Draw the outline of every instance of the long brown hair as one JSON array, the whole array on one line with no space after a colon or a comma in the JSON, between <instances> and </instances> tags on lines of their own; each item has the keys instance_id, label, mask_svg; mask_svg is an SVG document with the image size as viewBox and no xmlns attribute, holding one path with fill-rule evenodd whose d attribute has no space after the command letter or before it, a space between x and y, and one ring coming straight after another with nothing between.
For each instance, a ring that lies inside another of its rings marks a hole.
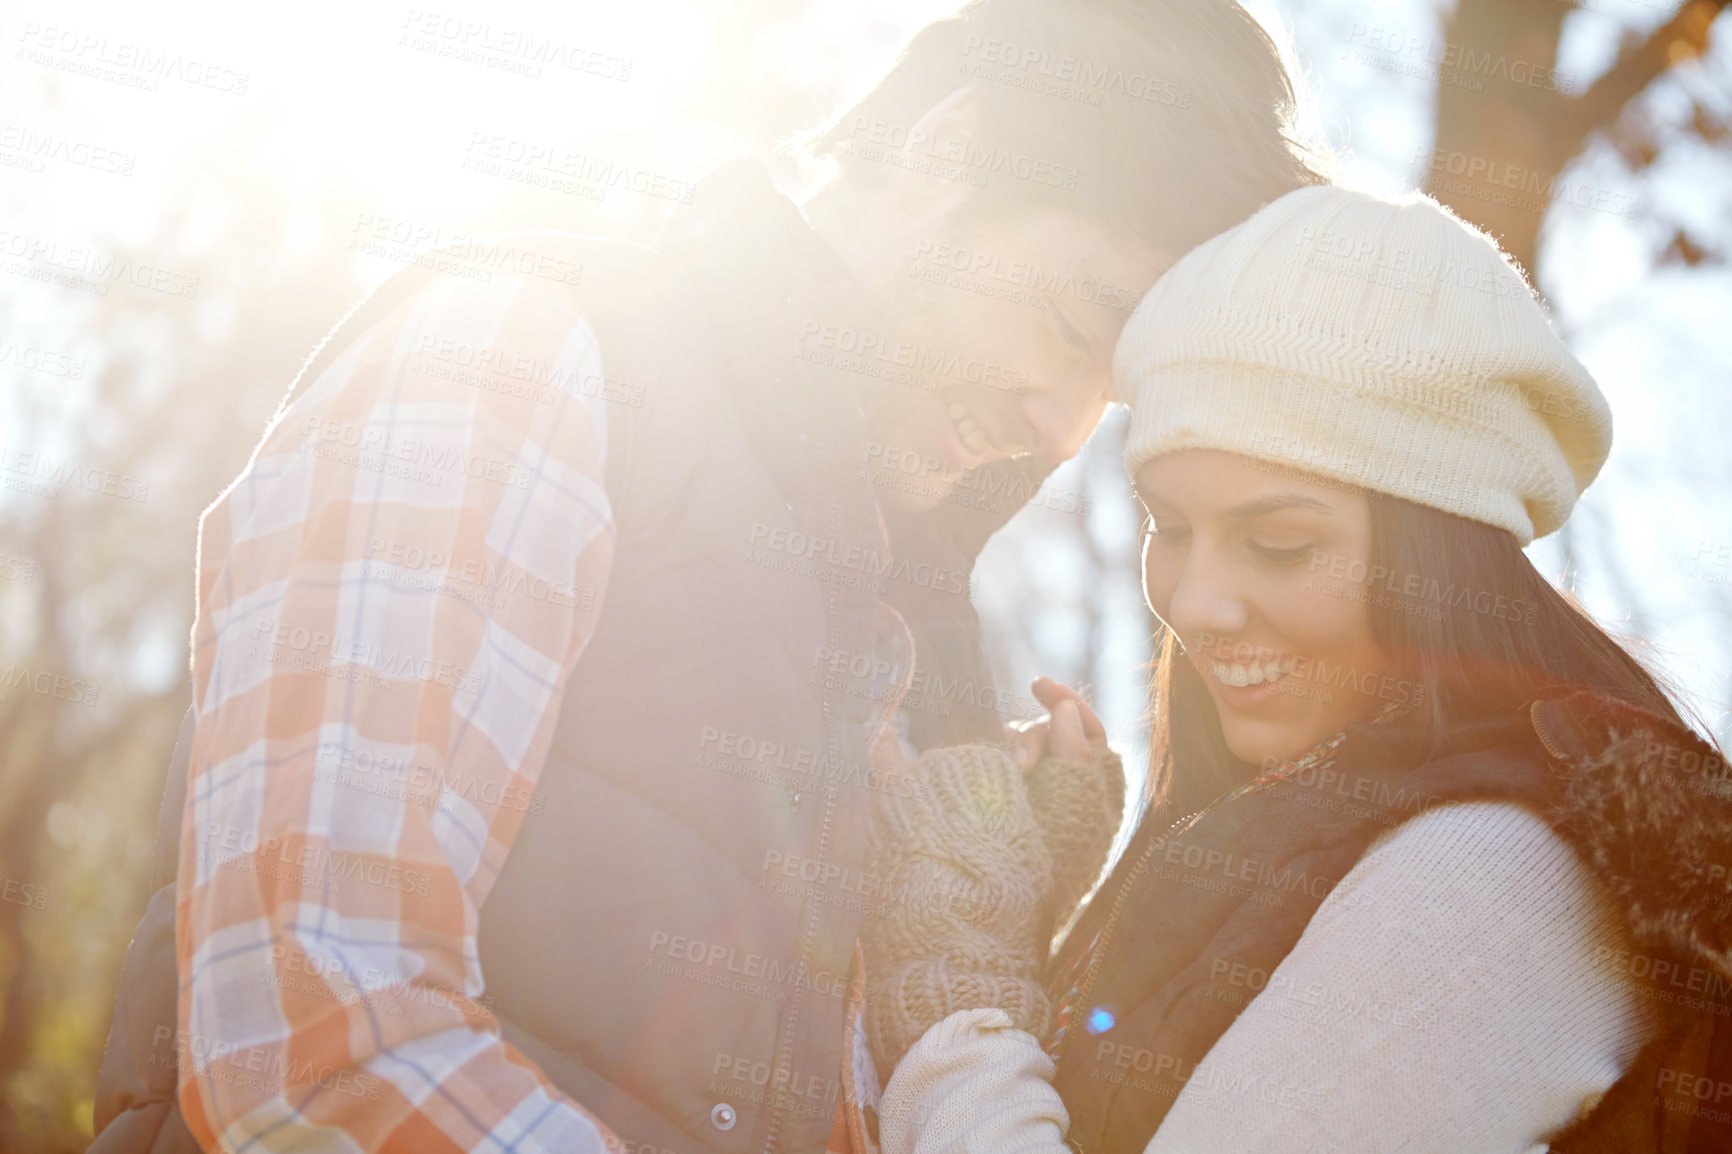
<instances>
[{"instance_id":1,"label":"long brown hair","mask_svg":"<svg viewBox=\"0 0 1732 1154\"><path fill-rule=\"evenodd\" d=\"M1367 599L1375 638L1409 680L1424 688L1416 721L1423 748L1432 750L1449 726L1519 709L1538 696L1568 689L1592 688L1685 725L1668 689L1628 650L1541 576L1508 531L1381 493L1368 492L1373 533ZM1169 631L1164 630L1153 669L1150 768L1143 800L1144 813L1176 818L1195 811L1245 780L1252 769L1230 754L1209 692Z\"/></svg>"}]
</instances>

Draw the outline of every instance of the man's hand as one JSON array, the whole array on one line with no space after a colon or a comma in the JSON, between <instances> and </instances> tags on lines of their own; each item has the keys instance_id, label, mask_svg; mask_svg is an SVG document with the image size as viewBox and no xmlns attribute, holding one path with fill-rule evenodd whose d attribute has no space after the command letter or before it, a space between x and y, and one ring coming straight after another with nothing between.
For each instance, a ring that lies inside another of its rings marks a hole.
<instances>
[{"instance_id":1,"label":"man's hand","mask_svg":"<svg viewBox=\"0 0 1732 1154\"><path fill-rule=\"evenodd\" d=\"M1077 691L1050 678L1035 679L1031 686L1034 696L1048 711L1047 715L1029 722L1011 723L1006 726L1007 736L1013 744L1016 763L1026 772L1049 752L1055 757L1069 761L1089 762L1106 755L1108 748L1105 728L1098 716Z\"/></svg>"}]
</instances>

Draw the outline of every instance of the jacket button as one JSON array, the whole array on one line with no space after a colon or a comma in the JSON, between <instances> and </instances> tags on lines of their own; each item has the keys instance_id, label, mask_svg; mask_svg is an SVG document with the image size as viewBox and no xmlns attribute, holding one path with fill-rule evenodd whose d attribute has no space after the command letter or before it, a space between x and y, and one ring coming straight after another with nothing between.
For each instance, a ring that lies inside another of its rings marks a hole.
<instances>
[{"instance_id":1,"label":"jacket button","mask_svg":"<svg viewBox=\"0 0 1732 1154\"><path fill-rule=\"evenodd\" d=\"M710 1113L710 1119L713 1126L720 1131L728 1131L734 1127L736 1120L736 1113L732 1106L724 1102L715 1104Z\"/></svg>"}]
</instances>

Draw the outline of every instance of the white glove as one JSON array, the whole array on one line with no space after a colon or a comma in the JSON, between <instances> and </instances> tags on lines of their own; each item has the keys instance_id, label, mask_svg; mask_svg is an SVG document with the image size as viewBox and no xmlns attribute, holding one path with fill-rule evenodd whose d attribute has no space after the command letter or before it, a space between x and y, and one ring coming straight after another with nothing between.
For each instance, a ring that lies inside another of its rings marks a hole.
<instances>
[{"instance_id":1,"label":"white glove","mask_svg":"<svg viewBox=\"0 0 1732 1154\"><path fill-rule=\"evenodd\" d=\"M1009 1015L997 1008L957 1011L928 1029L896 1067L879 1107L881 1154L1071 1154L1064 1142L1069 1116L1050 1080L1056 1069L1032 1034L1013 1026Z\"/></svg>"}]
</instances>

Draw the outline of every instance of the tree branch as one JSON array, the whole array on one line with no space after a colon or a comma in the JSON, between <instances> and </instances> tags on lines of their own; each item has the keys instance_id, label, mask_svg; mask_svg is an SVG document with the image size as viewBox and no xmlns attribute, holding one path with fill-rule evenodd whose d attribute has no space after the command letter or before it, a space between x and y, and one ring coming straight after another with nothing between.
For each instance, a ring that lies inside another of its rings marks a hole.
<instances>
[{"instance_id":1,"label":"tree branch","mask_svg":"<svg viewBox=\"0 0 1732 1154\"><path fill-rule=\"evenodd\" d=\"M1710 28L1730 0L1689 0L1676 15L1639 45L1626 51L1580 98L1564 105L1558 127L1579 146L1595 129L1614 123L1628 103L1645 90L1654 79L1684 59L1701 55L1707 44Z\"/></svg>"}]
</instances>

